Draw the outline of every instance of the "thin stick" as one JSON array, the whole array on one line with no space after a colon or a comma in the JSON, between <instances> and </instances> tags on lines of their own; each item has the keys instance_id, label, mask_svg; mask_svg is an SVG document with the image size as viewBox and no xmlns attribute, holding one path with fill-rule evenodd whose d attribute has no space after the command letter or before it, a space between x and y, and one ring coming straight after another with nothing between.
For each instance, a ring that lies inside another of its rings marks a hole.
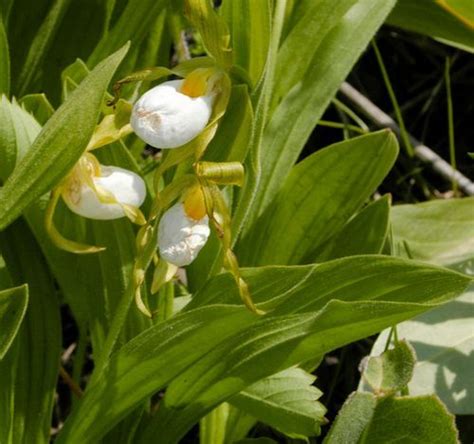
<instances>
[{"instance_id":1,"label":"thin stick","mask_svg":"<svg viewBox=\"0 0 474 444\"><path fill-rule=\"evenodd\" d=\"M64 366L60 366L59 370L59 374L63 380L69 387L72 393L75 395L79 398L83 397L83 392L82 390L76 383L63 367Z\"/></svg>"},{"instance_id":2,"label":"thin stick","mask_svg":"<svg viewBox=\"0 0 474 444\"><path fill-rule=\"evenodd\" d=\"M421 160L431 165L434 171L444 178L449 181L456 181L459 190L461 190L467 195L474 196L474 183L458 171L452 168L451 165L439 156L429 148L413 137L409 135L411 141L414 147L415 156ZM340 88L340 92L377 126L382 128L386 127L391 128L400 137L400 129L396 123L389 115L384 112L357 90L345 81Z\"/></svg>"},{"instance_id":3,"label":"thin stick","mask_svg":"<svg viewBox=\"0 0 474 444\"><path fill-rule=\"evenodd\" d=\"M453 169L457 169L456 162L455 142L454 135L454 130L453 107L451 91L450 68L451 63L449 57L446 57L445 66L445 81L446 85L447 105L448 131L449 137L449 141L450 163ZM452 188L455 195L457 194L458 189L457 182L452 178Z\"/></svg>"}]
</instances>

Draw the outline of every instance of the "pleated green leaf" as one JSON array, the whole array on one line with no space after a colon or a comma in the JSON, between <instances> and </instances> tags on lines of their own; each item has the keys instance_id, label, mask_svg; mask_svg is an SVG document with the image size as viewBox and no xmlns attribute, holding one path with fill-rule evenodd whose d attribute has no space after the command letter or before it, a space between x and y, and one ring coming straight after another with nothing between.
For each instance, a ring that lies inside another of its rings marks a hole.
<instances>
[{"instance_id":1,"label":"pleated green leaf","mask_svg":"<svg viewBox=\"0 0 474 444\"><path fill-rule=\"evenodd\" d=\"M217 405L259 380L345 344L374 333L392 324L413 316L463 291L471 279L457 273L430 266L415 265L411 262L378 256L341 259L318 266L318 272L313 274L307 267L277 268L294 284L291 292L280 283L280 292L274 292L274 281L262 276L252 284L254 295L260 294L261 307L275 307L271 315L262 318L254 315L241 306L214 305L190 310L147 330L132 340L113 356L103 372L87 390L85 395L66 423L58 442L81 442L85 439L97 440L145 398L170 383L164 404L160 405L158 415L143 433L140 439L148 443L152 436L160 436L161 442L176 442L188 428ZM390 276L394 281L387 285Z\"/></svg>"},{"instance_id":2,"label":"pleated green leaf","mask_svg":"<svg viewBox=\"0 0 474 444\"><path fill-rule=\"evenodd\" d=\"M339 233L328 241L321 250L314 258L316 262L342 257L360 254L377 254L381 252L387 237L389 229L390 213L390 196L387 195L371 203L364 208L351 219L346 224Z\"/></svg>"},{"instance_id":3,"label":"pleated green leaf","mask_svg":"<svg viewBox=\"0 0 474 444\"><path fill-rule=\"evenodd\" d=\"M53 404L56 390L61 349L61 327L56 289L43 256L27 225L21 218L0 234L0 249L7 265L8 270L14 285L29 284L29 301L24 320L12 345L0 364L0 442L7 444L28 444L32 443L47 444L50 436Z\"/></svg>"},{"instance_id":4,"label":"pleated green leaf","mask_svg":"<svg viewBox=\"0 0 474 444\"><path fill-rule=\"evenodd\" d=\"M248 213L250 214L245 233L265 210L274 198L302 150L307 140L339 86L349 73L358 58L395 4L395 0L378 0L375 5L373 0L359 0L327 34L312 57L311 63L300 80L288 90L285 97L272 112L265 127L260 156L262 163L257 186L253 193L254 198ZM312 42L308 39L298 44L311 47ZM318 33L314 32L311 38L318 39Z\"/></svg>"},{"instance_id":5,"label":"pleated green leaf","mask_svg":"<svg viewBox=\"0 0 474 444\"><path fill-rule=\"evenodd\" d=\"M12 343L17 333L25 314L28 301L28 287L24 285L22 286L1 291L0 292L0 323L1 327L0 338L0 359L2 359Z\"/></svg>"},{"instance_id":6,"label":"pleated green leaf","mask_svg":"<svg viewBox=\"0 0 474 444\"><path fill-rule=\"evenodd\" d=\"M231 37L231 46L233 50L235 64L245 69L253 83L257 84L263 73L267 56L270 36L271 20L271 2L268 0L228 0L223 2L221 9L221 14L225 19L230 29Z\"/></svg>"},{"instance_id":7,"label":"pleated green leaf","mask_svg":"<svg viewBox=\"0 0 474 444\"><path fill-rule=\"evenodd\" d=\"M30 154L23 158L0 191L0 229L4 228L19 216L28 205L56 185L61 179L73 166L84 151L94 130L102 100L106 89L117 67L125 55L128 47L124 47L99 64L49 120L34 142Z\"/></svg>"},{"instance_id":8,"label":"pleated green leaf","mask_svg":"<svg viewBox=\"0 0 474 444\"><path fill-rule=\"evenodd\" d=\"M425 261L453 267L457 267L461 270L465 267L470 268L469 262L474 258L474 198L464 198L462 199L436 200L423 203L394 206L391 212L391 219L393 230L394 253L402 256L406 256Z\"/></svg>"},{"instance_id":9,"label":"pleated green leaf","mask_svg":"<svg viewBox=\"0 0 474 444\"><path fill-rule=\"evenodd\" d=\"M395 137L389 131L381 131L332 145L306 158L294 168L286 181L282 184L280 192L261 217L256 221L247 237L242 240L238 247L239 258L244 265L293 264L312 262L325 242L335 235L371 195L392 167L398 153L398 146Z\"/></svg>"},{"instance_id":10,"label":"pleated green leaf","mask_svg":"<svg viewBox=\"0 0 474 444\"><path fill-rule=\"evenodd\" d=\"M445 9L440 5L441 1L431 0L398 0L397 4L387 19L387 23L398 27L430 36L450 45L466 50L470 52L474 52L474 30L456 16ZM471 1L469 6L474 9Z\"/></svg>"}]
</instances>

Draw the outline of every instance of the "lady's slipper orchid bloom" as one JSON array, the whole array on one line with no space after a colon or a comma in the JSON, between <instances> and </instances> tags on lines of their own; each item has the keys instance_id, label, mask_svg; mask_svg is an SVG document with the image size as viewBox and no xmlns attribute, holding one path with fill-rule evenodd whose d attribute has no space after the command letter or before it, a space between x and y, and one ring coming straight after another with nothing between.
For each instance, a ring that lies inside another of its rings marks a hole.
<instances>
[{"instance_id":1,"label":"lady's slipper orchid bloom","mask_svg":"<svg viewBox=\"0 0 474 444\"><path fill-rule=\"evenodd\" d=\"M108 220L121 218L127 215L133 222L144 223L143 216L138 209L144 202L146 195L146 187L142 178L135 173L119 167L100 165L93 156L89 155L82 158L62 187L62 196L69 209L79 215L87 218L99 220Z\"/></svg>"},{"instance_id":2,"label":"lady's slipper orchid bloom","mask_svg":"<svg viewBox=\"0 0 474 444\"><path fill-rule=\"evenodd\" d=\"M196 69L183 80L174 80L165 82L147 91L134 105L131 116L131 125L136 134L148 144L156 148L177 148L189 142L202 132L210 120L213 109L213 102L216 95L213 88L212 75L213 71L209 69Z\"/></svg>"},{"instance_id":3,"label":"lady's slipper orchid bloom","mask_svg":"<svg viewBox=\"0 0 474 444\"><path fill-rule=\"evenodd\" d=\"M166 261L179 267L188 265L194 261L200 251L206 243L210 235L209 220L207 214L197 220L192 218L186 213L184 204L181 202L176 204L166 211L160 221L159 227L158 240L160 255Z\"/></svg>"}]
</instances>

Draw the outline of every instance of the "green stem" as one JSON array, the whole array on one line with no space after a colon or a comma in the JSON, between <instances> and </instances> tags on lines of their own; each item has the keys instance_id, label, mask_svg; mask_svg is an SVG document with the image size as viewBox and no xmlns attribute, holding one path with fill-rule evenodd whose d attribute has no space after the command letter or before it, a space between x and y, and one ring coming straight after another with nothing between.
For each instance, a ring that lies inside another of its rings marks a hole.
<instances>
[{"instance_id":1,"label":"green stem","mask_svg":"<svg viewBox=\"0 0 474 444\"><path fill-rule=\"evenodd\" d=\"M401 135L402 140L408 155L412 158L414 155L414 149L409 138L402 115L396 96L394 91L387 71L381 54L375 40L373 40L372 44L382 76L390 98L400 129Z\"/></svg>"},{"instance_id":2,"label":"green stem","mask_svg":"<svg viewBox=\"0 0 474 444\"><path fill-rule=\"evenodd\" d=\"M367 124L350 108L345 104L336 98L333 98L332 102L337 108L343 112L355 122L363 131L365 133L369 132L369 128Z\"/></svg>"},{"instance_id":3,"label":"green stem","mask_svg":"<svg viewBox=\"0 0 474 444\"><path fill-rule=\"evenodd\" d=\"M449 57L446 57L445 66L445 81L446 85L447 105L448 130L449 138L449 142L450 162L453 169L456 170L457 168L455 147L454 128L453 107L451 90L450 69L451 63ZM457 182L453 176L452 181L452 190L456 195L458 191L458 186Z\"/></svg>"},{"instance_id":4,"label":"green stem","mask_svg":"<svg viewBox=\"0 0 474 444\"><path fill-rule=\"evenodd\" d=\"M318 123L319 126L323 126L327 127L343 129L348 129L359 134L365 134L368 132L367 131L354 125L337 122L328 121L322 120L321 119Z\"/></svg>"}]
</instances>

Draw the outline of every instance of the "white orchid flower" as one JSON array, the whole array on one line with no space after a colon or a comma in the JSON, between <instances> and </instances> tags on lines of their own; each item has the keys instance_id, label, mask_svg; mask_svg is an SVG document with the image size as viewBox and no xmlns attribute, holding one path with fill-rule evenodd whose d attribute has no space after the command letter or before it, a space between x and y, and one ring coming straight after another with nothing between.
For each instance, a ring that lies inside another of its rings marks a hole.
<instances>
[{"instance_id":1,"label":"white orchid flower","mask_svg":"<svg viewBox=\"0 0 474 444\"><path fill-rule=\"evenodd\" d=\"M207 215L197 220L189 216L185 210L184 204L180 202L168 209L160 220L158 238L158 244L161 257L166 261L179 267L188 265L194 261L200 251L206 243L210 235L209 220Z\"/></svg>"},{"instance_id":2,"label":"white orchid flower","mask_svg":"<svg viewBox=\"0 0 474 444\"><path fill-rule=\"evenodd\" d=\"M138 209L144 202L146 195L146 187L142 178L134 172L115 166L106 166L100 165L93 155L88 154L81 159L62 187L62 196L69 209L79 215L87 218L99 220L108 220L121 218L126 216L138 224L143 217Z\"/></svg>"},{"instance_id":3,"label":"white orchid flower","mask_svg":"<svg viewBox=\"0 0 474 444\"><path fill-rule=\"evenodd\" d=\"M213 89L211 77L213 71L206 69L197 69L182 80L174 80L165 82L147 91L134 105L131 116L131 125L136 134L148 144L156 148L177 148L189 142L202 132L210 120L213 109L213 102L216 94Z\"/></svg>"},{"instance_id":4,"label":"white orchid flower","mask_svg":"<svg viewBox=\"0 0 474 444\"><path fill-rule=\"evenodd\" d=\"M45 216L45 227L53 243L60 248L67 251L80 254L93 253L103 250L105 248L82 244L62 236L56 228L54 222L54 214L58 201L62 197L69 209L79 215L90 219L105 220L117 219L125 216L135 223L143 225L146 221L139 208L144 202L146 195L146 187L144 181L136 174L125 169L113 166L102 166L92 154L87 153L82 156L69 174L60 185L52 190Z\"/></svg>"}]
</instances>

